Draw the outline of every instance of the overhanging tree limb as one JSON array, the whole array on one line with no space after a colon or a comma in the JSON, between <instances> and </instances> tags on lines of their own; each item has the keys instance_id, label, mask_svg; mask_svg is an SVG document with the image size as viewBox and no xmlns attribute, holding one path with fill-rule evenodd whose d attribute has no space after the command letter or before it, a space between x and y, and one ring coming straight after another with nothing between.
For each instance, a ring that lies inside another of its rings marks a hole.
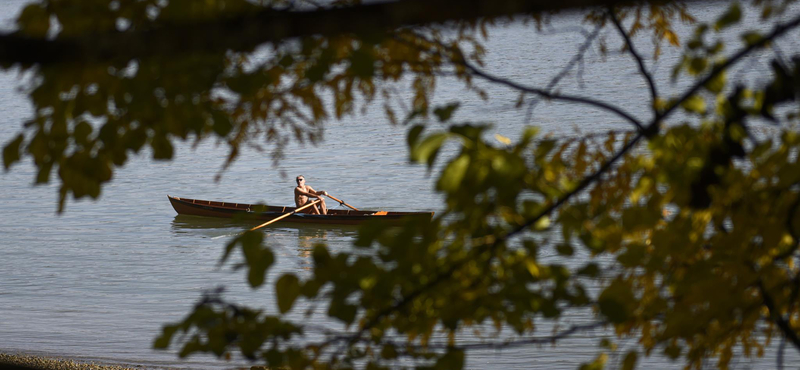
<instances>
[{"instance_id":1,"label":"overhanging tree limb","mask_svg":"<svg viewBox=\"0 0 800 370\"><path fill-rule=\"evenodd\" d=\"M637 53L633 43L614 12L611 8L608 13L611 20L624 40L629 51L637 63L641 74L646 81L650 90L652 102L654 107L658 98L658 94L656 86L651 74L647 70L644 64L643 58Z\"/></svg>"},{"instance_id":2,"label":"overhanging tree limb","mask_svg":"<svg viewBox=\"0 0 800 370\"><path fill-rule=\"evenodd\" d=\"M648 125L647 130L653 133L657 132L657 127L662 120L668 116L684 102L690 98L699 91L707 84L725 70L755 50L765 47L788 31L800 26L800 15L787 22L779 24L769 33L756 42L750 44L720 64L714 67L709 74L697 82L682 95L678 98L676 102L662 112L659 112L654 120Z\"/></svg>"},{"instance_id":3,"label":"overhanging tree limb","mask_svg":"<svg viewBox=\"0 0 800 370\"><path fill-rule=\"evenodd\" d=\"M27 37L19 34L0 34L0 65L110 61L123 62L142 57L216 53L224 51L248 52L265 43L275 43L292 38L315 35L330 35L346 33L376 33L401 27L444 23L454 21L473 21L478 19L594 7L624 6L637 3L629 0L565 0L557 2L541 0L401 0L393 2L375 3L335 9L329 8L310 11L289 11L266 9L258 12L200 22L163 25L150 29L92 35L76 38L61 38L54 40Z\"/></svg>"},{"instance_id":4,"label":"overhanging tree limb","mask_svg":"<svg viewBox=\"0 0 800 370\"><path fill-rule=\"evenodd\" d=\"M635 126L640 131L644 131L644 125L637 119L624 111L619 107L589 98L584 97L553 93L547 90L543 89L525 86L510 80L491 75L473 66L465 60L460 63L470 70L472 74L491 82L507 86L516 90L532 94L535 94L548 99L583 104L599 108L617 115L621 117Z\"/></svg>"},{"instance_id":5,"label":"overhanging tree limb","mask_svg":"<svg viewBox=\"0 0 800 370\"><path fill-rule=\"evenodd\" d=\"M602 29L602 25L596 25L594 30L591 34L587 35L585 40L578 50L578 51L562 70L554 77L551 80L545 88L545 91L551 92L560 81L572 70L574 66L579 64L582 66L584 56L586 52L597 37ZM524 122L529 123L535 108L541 100L539 97L530 102L526 114ZM579 71L579 77L581 74L579 69Z\"/></svg>"},{"instance_id":6,"label":"overhanging tree limb","mask_svg":"<svg viewBox=\"0 0 800 370\"><path fill-rule=\"evenodd\" d=\"M508 232L505 236L498 238L490 245L475 249L469 255L454 263L450 267L422 286L399 299L393 304L376 313L351 337L350 344L354 343L361 338L366 331L376 325L379 321L404 307L418 297L439 284L452 277L453 273L477 255L499 244L504 243L515 235L522 233L544 217L549 215L598 180L615 165L617 161L632 149L644 138L657 132L658 124L672 113L677 106L702 88L706 83L755 50L762 47L790 30L800 26L800 16L788 22L779 25L763 39L744 48L735 54L718 67L713 69L706 77L698 81L681 96L676 104L659 114L645 127L633 117L626 118L635 122L638 129L637 134L596 170L585 178L574 188L560 197L543 210L522 224ZM477 75L489 81L502 84L524 91L526 87L489 75L480 75L480 70L466 64L467 68L471 69L473 73L477 70ZM539 88L528 92L547 96ZM591 105L590 101L575 101Z\"/></svg>"}]
</instances>

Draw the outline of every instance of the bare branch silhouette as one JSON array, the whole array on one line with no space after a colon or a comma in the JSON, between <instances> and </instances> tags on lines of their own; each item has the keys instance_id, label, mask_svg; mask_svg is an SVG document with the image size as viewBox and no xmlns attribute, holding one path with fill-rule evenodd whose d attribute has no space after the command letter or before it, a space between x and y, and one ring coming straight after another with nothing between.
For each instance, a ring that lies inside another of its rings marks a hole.
<instances>
[{"instance_id":1,"label":"bare branch silhouette","mask_svg":"<svg viewBox=\"0 0 800 370\"><path fill-rule=\"evenodd\" d=\"M27 64L50 64L54 63L111 61L122 62L143 57L185 55L231 51L247 53L263 43L275 43L299 37L321 35L378 33L400 27L426 25L500 17L600 6L632 5L633 0L564 0L560 1L502 0L399 0L386 2L374 2L354 6L297 11L282 9L264 9L260 11L200 22L155 25L148 29L104 33L72 38L34 38L14 33L0 33L0 63L7 65L18 63Z\"/></svg>"},{"instance_id":2,"label":"bare branch silhouette","mask_svg":"<svg viewBox=\"0 0 800 370\"><path fill-rule=\"evenodd\" d=\"M645 79L650 90L653 106L659 97L656 86L651 74L647 70L642 57L637 52L632 41L620 22L613 10L611 7L608 12L608 16L616 27L627 46L628 50L636 61L639 68L640 72Z\"/></svg>"},{"instance_id":3,"label":"bare branch silhouette","mask_svg":"<svg viewBox=\"0 0 800 370\"><path fill-rule=\"evenodd\" d=\"M639 120L624 111L619 107L596 100L584 97L551 93L547 90L538 88L525 86L509 80L486 73L464 60L459 62L464 65L474 75L482 78L488 81L507 86L516 90L538 95L548 99L575 103L579 103L595 107L617 115L637 127L638 130L643 131L645 128Z\"/></svg>"},{"instance_id":4,"label":"bare branch silhouette","mask_svg":"<svg viewBox=\"0 0 800 370\"><path fill-rule=\"evenodd\" d=\"M659 112L647 128L648 134L653 135L658 132L658 124L684 102L699 91L699 90L720 73L750 54L753 51L765 47L780 36L800 25L800 15L785 23L779 24L768 34L756 42L750 44L729 58L724 62L714 67L709 74L697 82L682 95L677 100L674 104L670 106L662 112Z\"/></svg>"},{"instance_id":5,"label":"bare branch silhouette","mask_svg":"<svg viewBox=\"0 0 800 370\"><path fill-rule=\"evenodd\" d=\"M550 91L573 69L575 65L581 63L586 52L597 37L602 27L601 25L597 25L592 33L585 35L586 39L579 49L578 51L562 70L555 76L545 88L546 91ZM532 100L529 104L525 120L526 123L530 122L533 111L538 104L540 100L539 98Z\"/></svg>"}]
</instances>

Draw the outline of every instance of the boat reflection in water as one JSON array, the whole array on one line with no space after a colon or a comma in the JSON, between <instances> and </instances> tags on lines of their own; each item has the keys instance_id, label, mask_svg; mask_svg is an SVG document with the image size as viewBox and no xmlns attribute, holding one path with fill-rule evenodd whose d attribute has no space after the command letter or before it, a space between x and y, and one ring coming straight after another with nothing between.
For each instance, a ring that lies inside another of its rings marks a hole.
<instances>
[{"instance_id":1,"label":"boat reflection in water","mask_svg":"<svg viewBox=\"0 0 800 370\"><path fill-rule=\"evenodd\" d=\"M188 233L200 229L223 231L228 232L233 231L240 232L244 232L263 223L263 221L251 219L219 218L197 216L177 215L172 222L172 228L175 233ZM318 224L310 225L306 223L299 223L283 220L261 228L261 230L292 229L300 230L302 235L314 235L320 231L330 231L341 236L356 236L360 225L336 225Z\"/></svg>"},{"instance_id":2,"label":"boat reflection in water","mask_svg":"<svg viewBox=\"0 0 800 370\"><path fill-rule=\"evenodd\" d=\"M299 256L305 258L311 258L315 246L319 244L323 244L327 245L328 237L328 229L303 227L298 229L298 248Z\"/></svg>"},{"instance_id":3,"label":"boat reflection in water","mask_svg":"<svg viewBox=\"0 0 800 370\"><path fill-rule=\"evenodd\" d=\"M293 244L292 239L297 241L296 247L302 257L310 257L315 246L319 244L329 245L332 241L338 245L349 245L358 235L359 225L313 225L289 222L278 222L260 229L259 232L265 232L266 240L278 248ZM264 222L256 220L244 220L178 215L172 220L172 231L177 234L183 234L188 237L196 238L200 235L213 239L219 239L220 244L226 243L236 236Z\"/></svg>"}]
</instances>

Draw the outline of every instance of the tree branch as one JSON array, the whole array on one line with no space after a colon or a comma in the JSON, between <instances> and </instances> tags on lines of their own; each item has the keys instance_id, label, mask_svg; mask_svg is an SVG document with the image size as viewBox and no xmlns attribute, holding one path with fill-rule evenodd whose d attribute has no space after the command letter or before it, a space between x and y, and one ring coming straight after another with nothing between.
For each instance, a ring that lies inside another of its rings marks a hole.
<instances>
[{"instance_id":1,"label":"tree branch","mask_svg":"<svg viewBox=\"0 0 800 370\"><path fill-rule=\"evenodd\" d=\"M555 2L542 0L400 0L391 2L378 2L342 8L325 8L308 11L294 11L270 9L202 22L161 25L148 29L55 39L33 38L13 33L0 34L0 65L12 65L18 63L29 65L76 62L100 62L105 61L126 62L136 58L215 53L226 51L248 52L265 43L276 43L293 38L316 35L331 35L347 33L377 33L402 27L444 23L458 21L474 21L480 19L593 7L630 5L637 2L629 0L564 0Z\"/></svg>"},{"instance_id":2,"label":"tree branch","mask_svg":"<svg viewBox=\"0 0 800 370\"><path fill-rule=\"evenodd\" d=\"M631 54L637 62L641 74L642 74L646 81L650 90L652 102L654 108L658 97L658 94L656 86L651 74L647 71L642 58L637 52L629 36L622 26L614 11L611 7L608 12L609 17L623 38Z\"/></svg>"},{"instance_id":3,"label":"tree branch","mask_svg":"<svg viewBox=\"0 0 800 370\"><path fill-rule=\"evenodd\" d=\"M546 91L550 92L571 69L578 63L582 61L585 53L596 38L602 28L602 25L597 25L592 33L586 36L586 39L579 49L578 51L562 70L555 76L551 80L545 88ZM539 99L534 99L529 105L526 114L525 122L529 123L534 108L538 105Z\"/></svg>"},{"instance_id":4,"label":"tree branch","mask_svg":"<svg viewBox=\"0 0 800 370\"><path fill-rule=\"evenodd\" d=\"M599 101L583 97L567 95L555 94L543 89L525 86L509 80L491 75L480 70L470 64L469 62L463 60L459 62L454 61L454 63L459 63L465 66L474 75L482 78L488 81L507 86L516 90L539 95L548 99L585 104L599 108L617 115L636 126L639 131L643 131L646 129L639 120L615 106Z\"/></svg>"},{"instance_id":5,"label":"tree branch","mask_svg":"<svg viewBox=\"0 0 800 370\"><path fill-rule=\"evenodd\" d=\"M800 337L798 337L798 333L793 330L789 324L777 309L774 302L767 292L762 281L758 280L758 287L763 298L764 304L769 310L770 315L786 338L800 351Z\"/></svg>"},{"instance_id":6,"label":"tree branch","mask_svg":"<svg viewBox=\"0 0 800 370\"><path fill-rule=\"evenodd\" d=\"M399 348L406 349L397 353L408 355L412 352L416 352L428 350L439 351L453 348L467 351L472 350L492 349L497 350L507 349L532 345L555 344L557 341L565 339L576 333L593 330L604 326L609 323L605 321L598 321L581 325L572 325L567 329L551 335L504 341L500 342L476 343L457 345L442 344L438 343L424 345L413 345L406 343L401 345L389 340L381 342ZM355 342L363 343L366 339L341 334L332 337L324 342L306 346L321 349L327 348L338 342L346 342L352 344ZM340 349L334 352L335 356L346 351Z\"/></svg>"},{"instance_id":7,"label":"tree branch","mask_svg":"<svg viewBox=\"0 0 800 370\"><path fill-rule=\"evenodd\" d=\"M677 104L671 107L655 117L645 130L641 130L612 157L593 173L585 178L571 191L563 195L554 203L535 216L511 231L505 237L499 238L492 243L491 247L498 245L513 236L525 230L545 216L548 215L597 180L607 171L623 156L635 146L647 133L652 133L650 129L656 127L659 122L673 111L675 107L694 93L723 70L736 62L753 50L764 45L768 42L762 39L762 41L749 46L739 52L690 88L688 92L684 94ZM364 325L354 338L358 338L367 330L377 323L380 319L404 306L429 289L437 285L450 277L452 273L474 257L471 253L470 255L452 265L449 269L415 291L404 297L391 306L381 311ZM513 82L485 74L471 67L477 75L502 84L522 90L529 89ZM790 29L800 24L800 16L789 23L777 27L767 38L772 39L784 33ZM547 97L546 92L539 89L530 89L532 93L542 94ZM629 116L631 121L636 122L638 128L643 128L635 118ZM575 101L591 104L582 98L576 98ZM798 348L800 348L800 339L798 339ZM467 63L468 69L472 66ZM477 251L484 250L478 247Z\"/></svg>"},{"instance_id":8,"label":"tree branch","mask_svg":"<svg viewBox=\"0 0 800 370\"><path fill-rule=\"evenodd\" d=\"M614 156L603 164L599 169L579 183L573 190L564 195L536 216L509 232L503 237L499 237L490 245L472 250L470 254L455 263L426 284L397 301L393 305L382 310L365 323L357 333L350 340L351 344L359 340L364 333L375 325L382 319L413 301L417 297L451 277L453 273L479 254L493 249L513 236L525 230L537 222L543 217L548 215L579 193L612 167L614 163L637 144L645 135L640 130L635 137L618 151Z\"/></svg>"},{"instance_id":9,"label":"tree branch","mask_svg":"<svg viewBox=\"0 0 800 370\"><path fill-rule=\"evenodd\" d=\"M654 135L657 131L658 123L672 113L677 106L687 99L718 74L738 61L752 51L767 44L768 42L800 24L800 16L788 23L777 26L767 37L759 42L750 45L737 53L721 65L716 67L710 74L693 85L679 100L676 104L654 117L652 122L645 128L634 118L621 111L618 113L630 121L635 123L639 130L634 138L623 146L617 153L593 173L585 178L571 191L563 195L554 203L532 218L508 233L504 237L498 238L490 245L490 249L506 241L511 237L527 229L543 217L548 215L596 181L639 142L646 135ZM476 248L470 254L424 285L373 316L351 339L351 344L356 341L370 328L375 325L378 321L391 313L400 309L420 295L447 279L459 268L486 249L482 248ZM477 75L491 81L506 85L513 88L548 97L553 97L544 90L525 87L510 81L483 73L465 62L462 62ZM583 98L565 97L561 96L562 100L574 101L589 104L596 103L602 105L605 103L593 102ZM800 339L791 331L787 335L793 335L798 340L797 344L800 349ZM780 321L786 324L781 317ZM765 295L765 301L769 298Z\"/></svg>"},{"instance_id":10,"label":"tree branch","mask_svg":"<svg viewBox=\"0 0 800 370\"><path fill-rule=\"evenodd\" d=\"M787 23L779 24L767 35L760 40L754 43L749 45L738 52L721 64L714 67L708 75L696 83L689 89L672 105L662 112L658 113L652 122L648 125L647 130L649 135L653 135L657 133L658 129L658 124L684 102L699 91L706 84L725 70L749 54L756 49L765 47L775 39L792 29L800 25L800 15Z\"/></svg>"}]
</instances>

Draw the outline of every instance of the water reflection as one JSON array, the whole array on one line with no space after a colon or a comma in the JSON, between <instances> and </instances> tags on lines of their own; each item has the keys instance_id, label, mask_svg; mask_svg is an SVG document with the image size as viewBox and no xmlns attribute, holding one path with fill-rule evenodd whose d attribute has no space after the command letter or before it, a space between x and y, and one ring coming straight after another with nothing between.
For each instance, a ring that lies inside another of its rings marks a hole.
<instances>
[{"instance_id":1,"label":"water reflection","mask_svg":"<svg viewBox=\"0 0 800 370\"><path fill-rule=\"evenodd\" d=\"M225 229L238 228L243 231L258 225L264 222L257 220L237 219L206 217L197 216L177 215L172 222L172 231L178 233L184 233L198 229ZM286 221L280 221L264 227L263 229L295 229L299 230L299 236L304 237L316 237L325 236L329 232L337 236L353 236L357 235L358 225L339 225L298 223Z\"/></svg>"},{"instance_id":2,"label":"water reflection","mask_svg":"<svg viewBox=\"0 0 800 370\"><path fill-rule=\"evenodd\" d=\"M310 228L302 228L298 230L298 238L297 236L298 244L297 249L299 253L299 257L306 258L310 258L315 245L320 244L327 244L328 233L327 229Z\"/></svg>"},{"instance_id":3,"label":"water reflection","mask_svg":"<svg viewBox=\"0 0 800 370\"><path fill-rule=\"evenodd\" d=\"M328 244L330 241L355 238L358 232L358 226L352 225L310 225L306 223L278 222L261 228L282 239L290 236L295 229L297 233L297 247L305 254L310 254L316 244ZM204 217L181 215L176 215L172 222L172 233L177 234L205 235L215 239L227 236L234 236L262 223L263 221Z\"/></svg>"},{"instance_id":4,"label":"water reflection","mask_svg":"<svg viewBox=\"0 0 800 370\"><path fill-rule=\"evenodd\" d=\"M202 217L198 216L176 215L172 222L172 230L176 233L185 233L191 230L202 229L227 229L231 228L248 229L258 224L257 221L249 220L241 220L224 218Z\"/></svg>"}]
</instances>

